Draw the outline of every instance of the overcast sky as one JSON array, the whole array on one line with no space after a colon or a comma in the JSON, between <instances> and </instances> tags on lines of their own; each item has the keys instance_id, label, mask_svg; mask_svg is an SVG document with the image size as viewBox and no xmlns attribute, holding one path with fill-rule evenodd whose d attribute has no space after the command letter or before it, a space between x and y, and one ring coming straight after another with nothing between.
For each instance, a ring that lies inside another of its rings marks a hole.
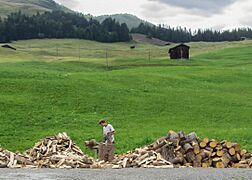
<instances>
[{"instance_id":1,"label":"overcast sky","mask_svg":"<svg viewBox=\"0 0 252 180\"><path fill-rule=\"evenodd\" d=\"M252 27L252 0L55 0L66 6L77 11L87 14L89 13L96 16L105 14L128 13L135 15L142 19L149 21L155 24L162 24L169 25L174 27L178 26L187 27L192 29L203 28L211 28L220 30L237 27Z\"/></svg>"}]
</instances>

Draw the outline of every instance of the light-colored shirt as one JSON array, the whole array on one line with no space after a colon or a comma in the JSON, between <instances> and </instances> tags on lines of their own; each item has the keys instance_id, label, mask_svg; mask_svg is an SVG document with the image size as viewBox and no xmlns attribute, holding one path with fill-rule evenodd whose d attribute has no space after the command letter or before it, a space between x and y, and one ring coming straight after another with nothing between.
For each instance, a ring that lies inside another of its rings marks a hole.
<instances>
[{"instance_id":1,"label":"light-colored shirt","mask_svg":"<svg viewBox=\"0 0 252 180\"><path fill-rule=\"evenodd\" d=\"M104 137L106 137L108 133L113 132L115 131L112 125L110 124L106 125L108 126L103 127L103 133ZM114 133L111 137L111 141L114 142ZM108 140L106 140L105 143L108 143Z\"/></svg>"}]
</instances>

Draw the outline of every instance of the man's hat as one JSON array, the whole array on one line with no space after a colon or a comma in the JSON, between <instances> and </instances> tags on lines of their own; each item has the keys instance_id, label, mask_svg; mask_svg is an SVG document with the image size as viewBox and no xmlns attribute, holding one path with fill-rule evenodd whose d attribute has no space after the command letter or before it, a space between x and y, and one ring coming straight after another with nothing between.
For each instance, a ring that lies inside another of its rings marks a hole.
<instances>
[{"instance_id":1,"label":"man's hat","mask_svg":"<svg viewBox=\"0 0 252 180\"><path fill-rule=\"evenodd\" d=\"M101 124L107 122L105 119L101 119L99 122L99 124Z\"/></svg>"}]
</instances>

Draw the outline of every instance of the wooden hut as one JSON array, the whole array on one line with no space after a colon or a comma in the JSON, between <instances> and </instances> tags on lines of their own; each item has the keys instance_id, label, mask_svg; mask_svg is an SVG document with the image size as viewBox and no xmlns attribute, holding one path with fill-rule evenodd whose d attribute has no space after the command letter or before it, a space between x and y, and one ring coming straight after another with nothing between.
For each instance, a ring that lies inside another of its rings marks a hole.
<instances>
[{"instance_id":1,"label":"wooden hut","mask_svg":"<svg viewBox=\"0 0 252 180\"><path fill-rule=\"evenodd\" d=\"M181 45L178 45L170 49L169 48L170 59L189 59L190 55L189 54L190 47L184 44L179 44Z\"/></svg>"}]
</instances>

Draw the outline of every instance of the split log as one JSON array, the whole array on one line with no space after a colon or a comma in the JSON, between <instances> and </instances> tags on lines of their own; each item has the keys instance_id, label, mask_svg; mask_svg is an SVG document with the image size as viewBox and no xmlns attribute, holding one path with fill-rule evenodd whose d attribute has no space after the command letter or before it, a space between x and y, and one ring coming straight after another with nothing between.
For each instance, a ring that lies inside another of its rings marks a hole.
<instances>
[{"instance_id":1,"label":"split log","mask_svg":"<svg viewBox=\"0 0 252 180\"><path fill-rule=\"evenodd\" d=\"M193 141L192 144L194 153L197 154L201 153L200 152L200 147L197 141Z\"/></svg>"},{"instance_id":2,"label":"split log","mask_svg":"<svg viewBox=\"0 0 252 180\"><path fill-rule=\"evenodd\" d=\"M190 151L188 150L193 150L193 148L189 143L185 143L187 144L184 144L183 148L185 151L186 152Z\"/></svg>"},{"instance_id":3,"label":"split log","mask_svg":"<svg viewBox=\"0 0 252 180\"><path fill-rule=\"evenodd\" d=\"M186 139L192 140L190 141L197 140L198 139L197 134L194 132L190 133L186 136Z\"/></svg>"},{"instance_id":4,"label":"split log","mask_svg":"<svg viewBox=\"0 0 252 180\"><path fill-rule=\"evenodd\" d=\"M203 143L204 141L207 145L209 142L209 138L207 137L203 139Z\"/></svg>"},{"instance_id":5,"label":"split log","mask_svg":"<svg viewBox=\"0 0 252 180\"><path fill-rule=\"evenodd\" d=\"M225 166L223 162L217 162L216 164L216 168L225 168Z\"/></svg>"},{"instance_id":6,"label":"split log","mask_svg":"<svg viewBox=\"0 0 252 180\"><path fill-rule=\"evenodd\" d=\"M237 154L233 155L231 160L233 161L231 162L238 163L241 159L240 154L239 156L238 152Z\"/></svg>"},{"instance_id":7,"label":"split log","mask_svg":"<svg viewBox=\"0 0 252 180\"><path fill-rule=\"evenodd\" d=\"M222 162L224 163L225 167L228 167L228 165L232 159L232 157L228 154L230 153L224 153L221 158Z\"/></svg>"},{"instance_id":8,"label":"split log","mask_svg":"<svg viewBox=\"0 0 252 180\"><path fill-rule=\"evenodd\" d=\"M196 160L196 157L192 150L188 151L186 154L186 158L187 162L191 163L192 162Z\"/></svg>"},{"instance_id":9,"label":"split log","mask_svg":"<svg viewBox=\"0 0 252 180\"><path fill-rule=\"evenodd\" d=\"M237 163L232 166L234 168L249 168L249 165L247 164L243 164Z\"/></svg>"},{"instance_id":10,"label":"split log","mask_svg":"<svg viewBox=\"0 0 252 180\"><path fill-rule=\"evenodd\" d=\"M247 150L244 150L244 149L240 151L240 155L242 156L247 153Z\"/></svg>"},{"instance_id":11,"label":"split log","mask_svg":"<svg viewBox=\"0 0 252 180\"><path fill-rule=\"evenodd\" d=\"M212 152L211 157L215 157L217 154L217 152Z\"/></svg>"},{"instance_id":12,"label":"split log","mask_svg":"<svg viewBox=\"0 0 252 180\"><path fill-rule=\"evenodd\" d=\"M186 136L184 132L183 131L179 131L181 132L178 132L179 139L182 141L186 139Z\"/></svg>"},{"instance_id":13,"label":"split log","mask_svg":"<svg viewBox=\"0 0 252 180\"><path fill-rule=\"evenodd\" d=\"M211 140L209 144L209 145L211 148L215 148L217 145L217 141L213 140Z\"/></svg>"},{"instance_id":14,"label":"split log","mask_svg":"<svg viewBox=\"0 0 252 180\"><path fill-rule=\"evenodd\" d=\"M247 153L243 155L242 158L244 159L248 159L252 157L252 155L249 153Z\"/></svg>"},{"instance_id":15,"label":"split log","mask_svg":"<svg viewBox=\"0 0 252 180\"><path fill-rule=\"evenodd\" d=\"M167 144L172 145L176 147L179 146L180 140L178 139L168 139L167 142L168 140Z\"/></svg>"},{"instance_id":16,"label":"split log","mask_svg":"<svg viewBox=\"0 0 252 180\"><path fill-rule=\"evenodd\" d=\"M207 157L211 157L212 153L212 152L207 150L203 150L203 152L207 154Z\"/></svg>"},{"instance_id":17,"label":"split log","mask_svg":"<svg viewBox=\"0 0 252 180\"><path fill-rule=\"evenodd\" d=\"M234 143L233 143L232 147L234 148L236 152L239 152L240 150L240 144Z\"/></svg>"},{"instance_id":18,"label":"split log","mask_svg":"<svg viewBox=\"0 0 252 180\"><path fill-rule=\"evenodd\" d=\"M234 148L230 148L229 150L229 154L232 156L236 154L236 152Z\"/></svg>"},{"instance_id":19,"label":"split log","mask_svg":"<svg viewBox=\"0 0 252 180\"><path fill-rule=\"evenodd\" d=\"M183 162L183 157L176 157L170 162L173 164L179 164Z\"/></svg>"},{"instance_id":20,"label":"split log","mask_svg":"<svg viewBox=\"0 0 252 180\"><path fill-rule=\"evenodd\" d=\"M226 141L224 145L224 147L228 148L229 150L231 148L233 144L230 142Z\"/></svg>"},{"instance_id":21,"label":"split log","mask_svg":"<svg viewBox=\"0 0 252 180\"><path fill-rule=\"evenodd\" d=\"M197 141L198 139L198 138L195 132L193 132L187 135L185 140L180 141L180 145L183 146L188 143L190 143L190 145L193 141Z\"/></svg>"},{"instance_id":22,"label":"split log","mask_svg":"<svg viewBox=\"0 0 252 180\"><path fill-rule=\"evenodd\" d=\"M222 155L223 157L224 151L223 150L219 150L216 152L217 156L221 157Z\"/></svg>"},{"instance_id":23,"label":"split log","mask_svg":"<svg viewBox=\"0 0 252 180\"><path fill-rule=\"evenodd\" d=\"M200 141L200 146L201 148L205 148L207 144L203 141L201 143Z\"/></svg>"},{"instance_id":24,"label":"split log","mask_svg":"<svg viewBox=\"0 0 252 180\"><path fill-rule=\"evenodd\" d=\"M203 154L201 153L199 154L197 154L196 157L197 160L201 161L203 161L201 160L206 158L206 156L203 158L201 154ZM204 155L205 155L205 154L204 153Z\"/></svg>"},{"instance_id":25,"label":"split log","mask_svg":"<svg viewBox=\"0 0 252 180\"><path fill-rule=\"evenodd\" d=\"M205 151L206 150L210 152L213 152L214 151L212 147L205 147Z\"/></svg>"},{"instance_id":26,"label":"split log","mask_svg":"<svg viewBox=\"0 0 252 180\"><path fill-rule=\"evenodd\" d=\"M210 163L208 162L204 162L203 164L202 162L202 167L205 168L209 168L210 167Z\"/></svg>"},{"instance_id":27,"label":"split log","mask_svg":"<svg viewBox=\"0 0 252 180\"><path fill-rule=\"evenodd\" d=\"M154 151L161 148L166 144L167 144L167 143L166 139L165 141L163 141L160 143L155 145L151 150L155 150Z\"/></svg>"},{"instance_id":28,"label":"split log","mask_svg":"<svg viewBox=\"0 0 252 180\"><path fill-rule=\"evenodd\" d=\"M213 167L217 167L217 163L220 162L222 162L221 158L217 157L212 159L212 163Z\"/></svg>"},{"instance_id":29,"label":"split log","mask_svg":"<svg viewBox=\"0 0 252 180\"><path fill-rule=\"evenodd\" d=\"M175 132L171 130L168 132L168 139L179 139L179 135Z\"/></svg>"},{"instance_id":30,"label":"split log","mask_svg":"<svg viewBox=\"0 0 252 180\"><path fill-rule=\"evenodd\" d=\"M126 168L127 166L128 158L126 158L128 157L124 158L123 162L123 166L122 164L123 168Z\"/></svg>"}]
</instances>

